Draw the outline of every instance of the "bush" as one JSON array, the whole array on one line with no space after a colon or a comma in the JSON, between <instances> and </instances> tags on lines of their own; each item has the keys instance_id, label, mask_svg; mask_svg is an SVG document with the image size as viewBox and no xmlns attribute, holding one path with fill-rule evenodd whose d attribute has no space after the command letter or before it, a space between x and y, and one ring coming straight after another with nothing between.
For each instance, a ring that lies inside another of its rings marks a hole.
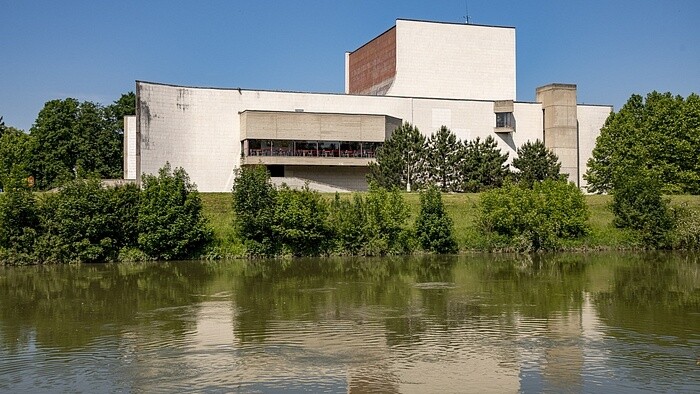
<instances>
[{"instance_id":1,"label":"bush","mask_svg":"<svg viewBox=\"0 0 700 394\"><path fill-rule=\"evenodd\" d=\"M454 234L454 228L452 220L447 214L445 210L440 191L434 187L431 187L420 193L420 211L415 224L416 237L422 248L427 251L444 254L457 252L457 243Z\"/></svg>"},{"instance_id":2,"label":"bush","mask_svg":"<svg viewBox=\"0 0 700 394\"><path fill-rule=\"evenodd\" d=\"M669 232L674 226L673 220L669 206L669 200L662 198L661 185L659 181L643 173L627 176L623 181L616 182L613 192L612 210L615 216L613 223L617 228L629 228L637 231L645 245L653 248L669 246Z\"/></svg>"},{"instance_id":3,"label":"bush","mask_svg":"<svg viewBox=\"0 0 700 394\"><path fill-rule=\"evenodd\" d=\"M397 188L389 192L383 188L371 185L366 198L366 222L365 229L368 241L364 251L368 255L405 254L411 251L411 238L410 231L404 227L409 214L408 208Z\"/></svg>"},{"instance_id":4,"label":"bush","mask_svg":"<svg viewBox=\"0 0 700 394\"><path fill-rule=\"evenodd\" d=\"M315 256L326 253L332 239L332 231L330 226L327 222L328 218L328 208L327 204L316 191L311 191L307 186L301 190L293 190L284 185L277 193L273 231L278 241L282 243L284 251L295 256Z\"/></svg>"},{"instance_id":5,"label":"bush","mask_svg":"<svg viewBox=\"0 0 700 394\"><path fill-rule=\"evenodd\" d=\"M153 258L166 260L192 257L211 241L212 233L205 218L202 214L202 203L195 185L191 183L187 174L183 168L177 168L172 172L169 163L159 170L158 176L146 175L142 177L142 192L139 206L138 227L139 232L138 244L142 251Z\"/></svg>"},{"instance_id":6,"label":"bush","mask_svg":"<svg viewBox=\"0 0 700 394\"><path fill-rule=\"evenodd\" d=\"M32 193L26 186L24 179L7 179L5 185L6 189L4 193L0 194L0 249L4 249L7 255L0 260L6 260L14 254L13 260L29 261L33 252L39 225L39 220L37 203Z\"/></svg>"},{"instance_id":7,"label":"bush","mask_svg":"<svg viewBox=\"0 0 700 394\"><path fill-rule=\"evenodd\" d=\"M408 215L408 209L400 193L396 190L389 192L385 189L372 184L365 198L360 194L354 194L351 200L343 200L337 194L330 207L329 220L332 226L335 245L337 253L343 255L360 255L371 256L409 253L412 249L412 238L409 230L404 226Z\"/></svg>"},{"instance_id":8,"label":"bush","mask_svg":"<svg viewBox=\"0 0 700 394\"><path fill-rule=\"evenodd\" d=\"M270 174L264 166L253 166L251 167L243 167L237 172L232 192L233 202L233 210L235 214L234 227L238 236L242 238L249 254L255 256L275 256L279 251L281 245L274 239L273 228L275 218L276 190L270 181Z\"/></svg>"},{"instance_id":9,"label":"bush","mask_svg":"<svg viewBox=\"0 0 700 394\"><path fill-rule=\"evenodd\" d=\"M368 234L365 228L367 224L367 209L366 202L360 194L356 193L352 194L352 200L341 199L337 192L333 201L330 206L329 221L333 227L335 243L336 243L336 252L341 255L361 255L369 241Z\"/></svg>"},{"instance_id":10,"label":"bush","mask_svg":"<svg viewBox=\"0 0 700 394\"><path fill-rule=\"evenodd\" d=\"M561 245L561 240L575 238L586 234L589 229L587 223L589 213L581 192L574 184L563 181L546 181L533 184L533 189L513 184L508 184L501 188L486 192L481 195L478 218L479 228L486 233L493 236L494 242L503 242L507 246L520 250L549 250L556 249Z\"/></svg>"},{"instance_id":11,"label":"bush","mask_svg":"<svg viewBox=\"0 0 700 394\"><path fill-rule=\"evenodd\" d=\"M691 210L686 207L678 207L673 212L675 226L671 234L672 244L675 249L694 250L700 249L700 211Z\"/></svg>"},{"instance_id":12,"label":"bush","mask_svg":"<svg viewBox=\"0 0 700 394\"><path fill-rule=\"evenodd\" d=\"M136 241L135 225L137 217L139 190L133 185L110 188L103 188L99 179L75 180L67 183L58 193L47 195L41 207L41 236L36 250L42 258L50 262L82 262L87 263L109 261L116 261L121 248L134 245Z\"/></svg>"}]
</instances>

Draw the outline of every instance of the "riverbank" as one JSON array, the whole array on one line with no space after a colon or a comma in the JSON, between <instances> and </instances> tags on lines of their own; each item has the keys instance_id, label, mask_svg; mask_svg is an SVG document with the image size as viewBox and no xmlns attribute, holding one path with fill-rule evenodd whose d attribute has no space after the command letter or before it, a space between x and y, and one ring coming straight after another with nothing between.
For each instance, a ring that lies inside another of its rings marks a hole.
<instances>
[{"instance_id":1,"label":"riverbank","mask_svg":"<svg viewBox=\"0 0 700 394\"><path fill-rule=\"evenodd\" d=\"M586 195L585 200L590 212L589 222L591 229L589 234L578 239L566 242L563 247L569 250L618 250L644 248L637 236L631 231L614 227L612 223L614 216L609 207L613 197L605 195ZM231 204L232 198L230 193L201 193L204 214L209 220L214 232L215 246L210 257L238 257L244 254L243 245L235 236L232 224L234 216ZM465 193L463 194L443 194L442 198L448 213L454 222L455 231L460 251L484 251L489 249L483 234L475 226L479 193ZM672 207L684 206L700 212L700 196L670 196ZM417 216L420 208L419 193L402 193L403 197L410 209L410 215L408 222L412 224ZM332 199L335 194L324 194L325 199Z\"/></svg>"}]
</instances>

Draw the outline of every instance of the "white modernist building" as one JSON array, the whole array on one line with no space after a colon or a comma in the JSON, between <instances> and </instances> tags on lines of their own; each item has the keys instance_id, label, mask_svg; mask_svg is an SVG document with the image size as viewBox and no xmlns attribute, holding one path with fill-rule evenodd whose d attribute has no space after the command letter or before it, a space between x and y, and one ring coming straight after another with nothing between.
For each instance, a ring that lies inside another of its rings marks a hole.
<instances>
[{"instance_id":1,"label":"white modernist building","mask_svg":"<svg viewBox=\"0 0 700 394\"><path fill-rule=\"evenodd\" d=\"M185 168L201 192L231 191L235 170L243 165L265 164L273 176L304 179L353 190L365 189L369 162L374 161L374 152L401 122L411 122L428 136L444 125L451 129L462 141L493 135L500 147L511 158L516 155L516 149L528 140L540 139L558 155L570 180L584 187L582 176L600 130L612 107L576 104L576 84L550 84L537 89L535 102L516 102L515 28L398 19L394 26L354 51L346 53L345 94L270 91L245 89L188 87L136 81L137 108L135 116L125 121L125 178L139 180L142 173L156 173L166 162Z\"/></svg>"}]
</instances>

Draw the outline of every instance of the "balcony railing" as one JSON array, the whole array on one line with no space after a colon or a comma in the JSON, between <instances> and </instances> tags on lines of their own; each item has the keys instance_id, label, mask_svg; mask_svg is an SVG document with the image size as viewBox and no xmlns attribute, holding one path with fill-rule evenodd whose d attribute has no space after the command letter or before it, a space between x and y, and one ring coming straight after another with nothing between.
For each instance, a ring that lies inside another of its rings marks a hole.
<instances>
[{"instance_id":1,"label":"balcony railing","mask_svg":"<svg viewBox=\"0 0 700 394\"><path fill-rule=\"evenodd\" d=\"M375 158L375 151L371 150L353 150L331 149L295 149L273 148L262 148L258 149L252 148L248 150L248 156L267 156L296 157L324 157L331 158L335 157L354 158Z\"/></svg>"}]
</instances>

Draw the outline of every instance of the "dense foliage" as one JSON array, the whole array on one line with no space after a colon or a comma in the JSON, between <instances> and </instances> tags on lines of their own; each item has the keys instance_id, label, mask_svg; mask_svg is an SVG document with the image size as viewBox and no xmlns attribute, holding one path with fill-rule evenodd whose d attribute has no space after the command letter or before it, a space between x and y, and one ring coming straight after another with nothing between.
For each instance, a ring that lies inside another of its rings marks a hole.
<instances>
[{"instance_id":1,"label":"dense foliage","mask_svg":"<svg viewBox=\"0 0 700 394\"><path fill-rule=\"evenodd\" d=\"M588 170L584 177L589 182L588 191L601 193L612 192L615 187L625 184L624 180L640 169L647 171L655 178L659 180L662 193L675 193L700 194L700 96L691 93L686 99L666 93L651 92L644 99L639 95L633 95L617 113L611 113L600 133L588 164Z\"/></svg>"},{"instance_id":2,"label":"dense foliage","mask_svg":"<svg viewBox=\"0 0 700 394\"><path fill-rule=\"evenodd\" d=\"M187 174L181 167L171 171L170 165L166 164L159 172L157 176L145 174L142 177L142 190L140 200L138 216L138 247L149 256L164 260L184 258L195 254L200 251L211 241L212 233L202 212L202 203L195 185L191 183Z\"/></svg>"},{"instance_id":3,"label":"dense foliage","mask_svg":"<svg viewBox=\"0 0 700 394\"><path fill-rule=\"evenodd\" d=\"M424 250L442 254L449 253L456 253L458 249L457 242L454 233L454 226L451 218L447 214L442 199L440 191L433 186L421 192L420 197L420 211L415 223L415 231L418 242Z\"/></svg>"},{"instance_id":4,"label":"dense foliage","mask_svg":"<svg viewBox=\"0 0 700 394\"><path fill-rule=\"evenodd\" d=\"M369 243L370 236L365 229L367 222L367 207L366 200L358 193L353 194L351 199L341 199L340 195L336 193L330 207L330 222L333 227L336 244L337 253L343 255L361 255L366 254L366 248Z\"/></svg>"},{"instance_id":5,"label":"dense foliage","mask_svg":"<svg viewBox=\"0 0 700 394\"><path fill-rule=\"evenodd\" d=\"M546 180L534 183L532 189L523 184L507 184L501 188L488 191L482 194L480 199L478 225L481 230L493 237L493 243L495 247L513 248L519 250L548 250L557 249L563 240L576 238L586 234L589 229L587 222L589 214L582 193L574 184L563 181Z\"/></svg>"},{"instance_id":6,"label":"dense foliage","mask_svg":"<svg viewBox=\"0 0 700 394\"><path fill-rule=\"evenodd\" d=\"M332 229L328 219L328 205L318 192L313 191L306 187L300 190L294 190L284 186L277 193L274 215L273 233L277 242L281 243L284 253L296 256L317 256L326 253L332 244Z\"/></svg>"},{"instance_id":7,"label":"dense foliage","mask_svg":"<svg viewBox=\"0 0 700 394\"><path fill-rule=\"evenodd\" d=\"M47 102L39 113L29 134L4 125L0 126L0 189L2 189L2 180L17 166L16 172L21 172L25 178L31 175L36 181L36 186L42 190L58 187L70 180L92 176L104 178L120 178L122 174L123 158L123 116L135 114L135 94L132 92L122 95L120 99L105 107L89 101L81 102L72 98L52 100Z\"/></svg>"},{"instance_id":8,"label":"dense foliage","mask_svg":"<svg viewBox=\"0 0 700 394\"><path fill-rule=\"evenodd\" d=\"M554 180L563 179L560 173L561 165L558 158L555 153L548 149L543 142L538 139L533 142L527 142L517 149L517 157L513 159L512 166L519 171L516 174L516 179L531 187L534 183L549 179Z\"/></svg>"},{"instance_id":9,"label":"dense foliage","mask_svg":"<svg viewBox=\"0 0 700 394\"><path fill-rule=\"evenodd\" d=\"M659 180L644 172L627 177L624 181L614 186L612 209L615 216L614 225L621 228L628 228L638 231L645 245L654 248L668 246L669 242L668 236L674 225L673 217L669 207L669 200L662 198L661 185Z\"/></svg>"},{"instance_id":10,"label":"dense foliage","mask_svg":"<svg viewBox=\"0 0 700 394\"><path fill-rule=\"evenodd\" d=\"M388 190L371 185L365 199L366 216L365 217L366 223L364 227L367 235L368 242L365 248L367 255L404 254L410 252L411 248L410 230L406 228L406 221L409 216L408 207L397 189Z\"/></svg>"},{"instance_id":11,"label":"dense foliage","mask_svg":"<svg viewBox=\"0 0 700 394\"><path fill-rule=\"evenodd\" d=\"M443 126L426 140L415 127L405 123L401 128L397 129L378 151L376 163L371 163L368 180L388 189L394 188L407 189L407 183L410 179L411 188L416 189L432 185L438 186L442 191L467 192L477 192L500 186L508 176L508 154L502 154L495 139L491 135L482 141L478 136L475 140L461 142L451 130Z\"/></svg>"},{"instance_id":12,"label":"dense foliage","mask_svg":"<svg viewBox=\"0 0 700 394\"><path fill-rule=\"evenodd\" d=\"M155 176L144 175L143 191L133 184L110 187L104 187L99 179L77 179L66 183L55 193L45 193L38 196L30 191L23 177L10 178L5 192L0 195L0 262L7 264L77 263L107 262L128 259L163 259L188 258L196 256L211 240L212 234L201 212L202 205L196 190L182 169L171 170L167 165Z\"/></svg>"},{"instance_id":13,"label":"dense foliage","mask_svg":"<svg viewBox=\"0 0 700 394\"><path fill-rule=\"evenodd\" d=\"M235 214L234 225L237 234L243 241L250 256L274 256L282 254L296 256L323 255L332 252L344 255L380 255L408 253L411 249L411 236L406 224L408 209L400 193L396 190L389 192L384 188L373 185L365 196L356 193L350 199L341 199L339 195L329 204L319 193L308 189L294 190L284 186L278 190L270 182L269 174L264 166L242 167L238 172L233 189L233 210Z\"/></svg>"},{"instance_id":14,"label":"dense foliage","mask_svg":"<svg viewBox=\"0 0 700 394\"><path fill-rule=\"evenodd\" d=\"M273 228L275 218L276 190L270 181L270 174L264 166L247 166L237 171L232 193L233 199L233 209L235 216L233 225L238 236L242 239L249 253L254 256L275 256L278 252L281 245L274 239Z\"/></svg>"},{"instance_id":15,"label":"dense foliage","mask_svg":"<svg viewBox=\"0 0 700 394\"><path fill-rule=\"evenodd\" d=\"M43 251L43 256L47 261L60 262L87 262L116 261L121 249L136 244L136 228L139 198L139 190L134 184L115 188L103 188L99 179L88 180L74 180L64 185L58 193L46 195L43 202L41 212L41 236L38 248Z\"/></svg>"},{"instance_id":16,"label":"dense foliage","mask_svg":"<svg viewBox=\"0 0 700 394\"><path fill-rule=\"evenodd\" d=\"M36 199L29 189L24 179L20 178L6 178L6 191L0 195L0 252L4 249L9 256L5 257L18 261L27 261L33 253L39 226L39 214ZM0 258L4 256L0 253Z\"/></svg>"},{"instance_id":17,"label":"dense foliage","mask_svg":"<svg viewBox=\"0 0 700 394\"><path fill-rule=\"evenodd\" d=\"M0 191L5 188L5 183L11 178L16 178L20 177L26 179L30 174L30 167L32 163L32 152L35 150L33 145L34 141L31 136L17 129L10 127L3 127L0 136Z\"/></svg>"},{"instance_id":18,"label":"dense foliage","mask_svg":"<svg viewBox=\"0 0 700 394\"><path fill-rule=\"evenodd\" d=\"M450 191L459 189L459 163L461 160L461 145L454 134L447 127L443 126L428 138L425 149L426 153L428 173L427 174L429 184L437 185L442 191Z\"/></svg>"},{"instance_id":19,"label":"dense foliage","mask_svg":"<svg viewBox=\"0 0 700 394\"><path fill-rule=\"evenodd\" d=\"M502 153L495 138L490 136L483 140L478 137L472 140L461 142L450 129L443 126L426 140L417 129L406 122L401 128L397 129L378 151L376 163L371 163L368 181L389 189L394 188L407 189L409 179L412 188L417 189L433 185L439 187L442 191L459 192L479 192L501 186L511 175L507 162L509 153ZM531 187L533 182L548 179L560 179L561 165L556 155L538 140L534 142L528 142L518 149L518 157L513 160L513 165L518 171L515 176Z\"/></svg>"},{"instance_id":20,"label":"dense foliage","mask_svg":"<svg viewBox=\"0 0 700 394\"><path fill-rule=\"evenodd\" d=\"M412 249L411 234L405 223L408 217L408 208L398 190L394 189L390 192L383 188L372 184L369 191L364 197L358 193L353 194L350 199L341 199L337 193L331 205L329 220L333 229L336 253L343 255L362 255L369 256L402 254L409 253Z\"/></svg>"},{"instance_id":21,"label":"dense foliage","mask_svg":"<svg viewBox=\"0 0 700 394\"><path fill-rule=\"evenodd\" d=\"M397 128L376 152L376 163L371 163L369 168L368 181L386 188L398 187L402 189L409 189L416 186L421 182L425 166L426 139L417 128L408 123L404 123L401 127Z\"/></svg>"},{"instance_id":22,"label":"dense foliage","mask_svg":"<svg viewBox=\"0 0 700 394\"><path fill-rule=\"evenodd\" d=\"M464 142L461 148L463 153L460 165L460 174L461 188L455 191L474 192L478 192L501 186L510 173L507 163L508 153L502 154L493 136L489 136L482 141L479 137L473 140Z\"/></svg>"}]
</instances>

